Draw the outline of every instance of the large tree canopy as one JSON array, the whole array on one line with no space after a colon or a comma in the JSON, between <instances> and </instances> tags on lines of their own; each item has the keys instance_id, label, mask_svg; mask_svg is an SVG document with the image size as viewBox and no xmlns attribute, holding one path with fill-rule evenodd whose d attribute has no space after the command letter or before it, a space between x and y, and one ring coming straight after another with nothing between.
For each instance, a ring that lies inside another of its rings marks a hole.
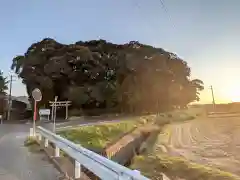
<instances>
[{"instance_id":1,"label":"large tree canopy","mask_svg":"<svg viewBox=\"0 0 240 180\"><path fill-rule=\"evenodd\" d=\"M27 88L27 92L31 97L31 91L36 87L40 88L43 93L43 99L41 103L47 105L49 100L53 100L54 96L58 96L60 100L71 100L74 107L85 109L102 108L109 109L116 108L122 111L135 112L157 112L167 110L176 107L185 107L188 103L199 100L199 91L203 90L203 82L197 79L192 81L190 78L191 72L186 62L173 53L167 52L160 48L156 48L133 41L122 45L113 44L104 40L80 41L73 44L67 45L56 42L54 39L46 38L39 42L32 44L28 49L25 54L17 56L13 59L12 68L22 79Z\"/></svg>"}]
</instances>

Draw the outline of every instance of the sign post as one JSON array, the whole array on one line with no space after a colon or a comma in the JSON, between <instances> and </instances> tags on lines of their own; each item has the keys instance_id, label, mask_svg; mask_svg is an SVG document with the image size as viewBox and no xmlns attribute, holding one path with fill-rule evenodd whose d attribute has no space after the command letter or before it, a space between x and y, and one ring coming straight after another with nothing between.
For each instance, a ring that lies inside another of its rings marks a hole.
<instances>
[{"instance_id":1,"label":"sign post","mask_svg":"<svg viewBox=\"0 0 240 180\"><path fill-rule=\"evenodd\" d=\"M36 122L35 122L37 118L37 102L41 101L42 99L42 95L41 91L37 88L35 88L32 92L32 96L34 100L34 110L33 125L33 136L37 135L36 134Z\"/></svg>"}]
</instances>

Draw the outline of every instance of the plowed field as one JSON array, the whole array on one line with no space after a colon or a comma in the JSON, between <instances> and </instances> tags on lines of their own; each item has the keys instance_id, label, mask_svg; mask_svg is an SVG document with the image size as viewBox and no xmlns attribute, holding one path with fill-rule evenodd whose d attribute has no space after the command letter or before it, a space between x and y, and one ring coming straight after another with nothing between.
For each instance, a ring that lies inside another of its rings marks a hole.
<instances>
[{"instance_id":1,"label":"plowed field","mask_svg":"<svg viewBox=\"0 0 240 180\"><path fill-rule=\"evenodd\" d=\"M216 167L222 170L230 172L237 175L240 175L240 116L236 116L222 117L218 116L213 118L202 118L177 124L171 124L165 127L159 139L158 145L156 150L163 149L169 153L169 154L182 156L191 161L194 162L211 166ZM163 145L166 148L162 148Z\"/></svg>"}]
</instances>

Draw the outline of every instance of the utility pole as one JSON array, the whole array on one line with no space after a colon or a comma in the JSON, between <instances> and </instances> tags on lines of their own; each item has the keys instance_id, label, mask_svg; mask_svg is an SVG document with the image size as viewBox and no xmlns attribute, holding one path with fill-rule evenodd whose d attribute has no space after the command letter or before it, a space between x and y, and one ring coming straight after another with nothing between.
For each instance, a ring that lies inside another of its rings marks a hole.
<instances>
[{"instance_id":1,"label":"utility pole","mask_svg":"<svg viewBox=\"0 0 240 180\"><path fill-rule=\"evenodd\" d=\"M58 96L55 96L54 103L54 115L53 124L54 122L53 129L54 134L56 130L56 114L57 106L57 102Z\"/></svg>"},{"instance_id":2,"label":"utility pole","mask_svg":"<svg viewBox=\"0 0 240 180\"><path fill-rule=\"evenodd\" d=\"M9 90L8 105L8 109L7 120L10 120L10 116L12 107L12 96L11 98L12 94L12 87L13 75L10 75L10 85Z\"/></svg>"},{"instance_id":3,"label":"utility pole","mask_svg":"<svg viewBox=\"0 0 240 180\"><path fill-rule=\"evenodd\" d=\"M215 109L215 100L214 95L213 86L212 85L210 86L212 97L213 108Z\"/></svg>"}]
</instances>

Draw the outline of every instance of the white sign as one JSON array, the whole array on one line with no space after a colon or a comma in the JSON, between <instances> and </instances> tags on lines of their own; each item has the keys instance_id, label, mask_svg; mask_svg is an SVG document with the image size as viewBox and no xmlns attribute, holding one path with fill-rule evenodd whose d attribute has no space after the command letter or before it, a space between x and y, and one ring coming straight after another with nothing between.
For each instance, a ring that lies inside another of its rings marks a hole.
<instances>
[{"instance_id":1,"label":"white sign","mask_svg":"<svg viewBox=\"0 0 240 180\"><path fill-rule=\"evenodd\" d=\"M45 115L49 116L50 114L50 109L40 109L39 111L39 115Z\"/></svg>"}]
</instances>

